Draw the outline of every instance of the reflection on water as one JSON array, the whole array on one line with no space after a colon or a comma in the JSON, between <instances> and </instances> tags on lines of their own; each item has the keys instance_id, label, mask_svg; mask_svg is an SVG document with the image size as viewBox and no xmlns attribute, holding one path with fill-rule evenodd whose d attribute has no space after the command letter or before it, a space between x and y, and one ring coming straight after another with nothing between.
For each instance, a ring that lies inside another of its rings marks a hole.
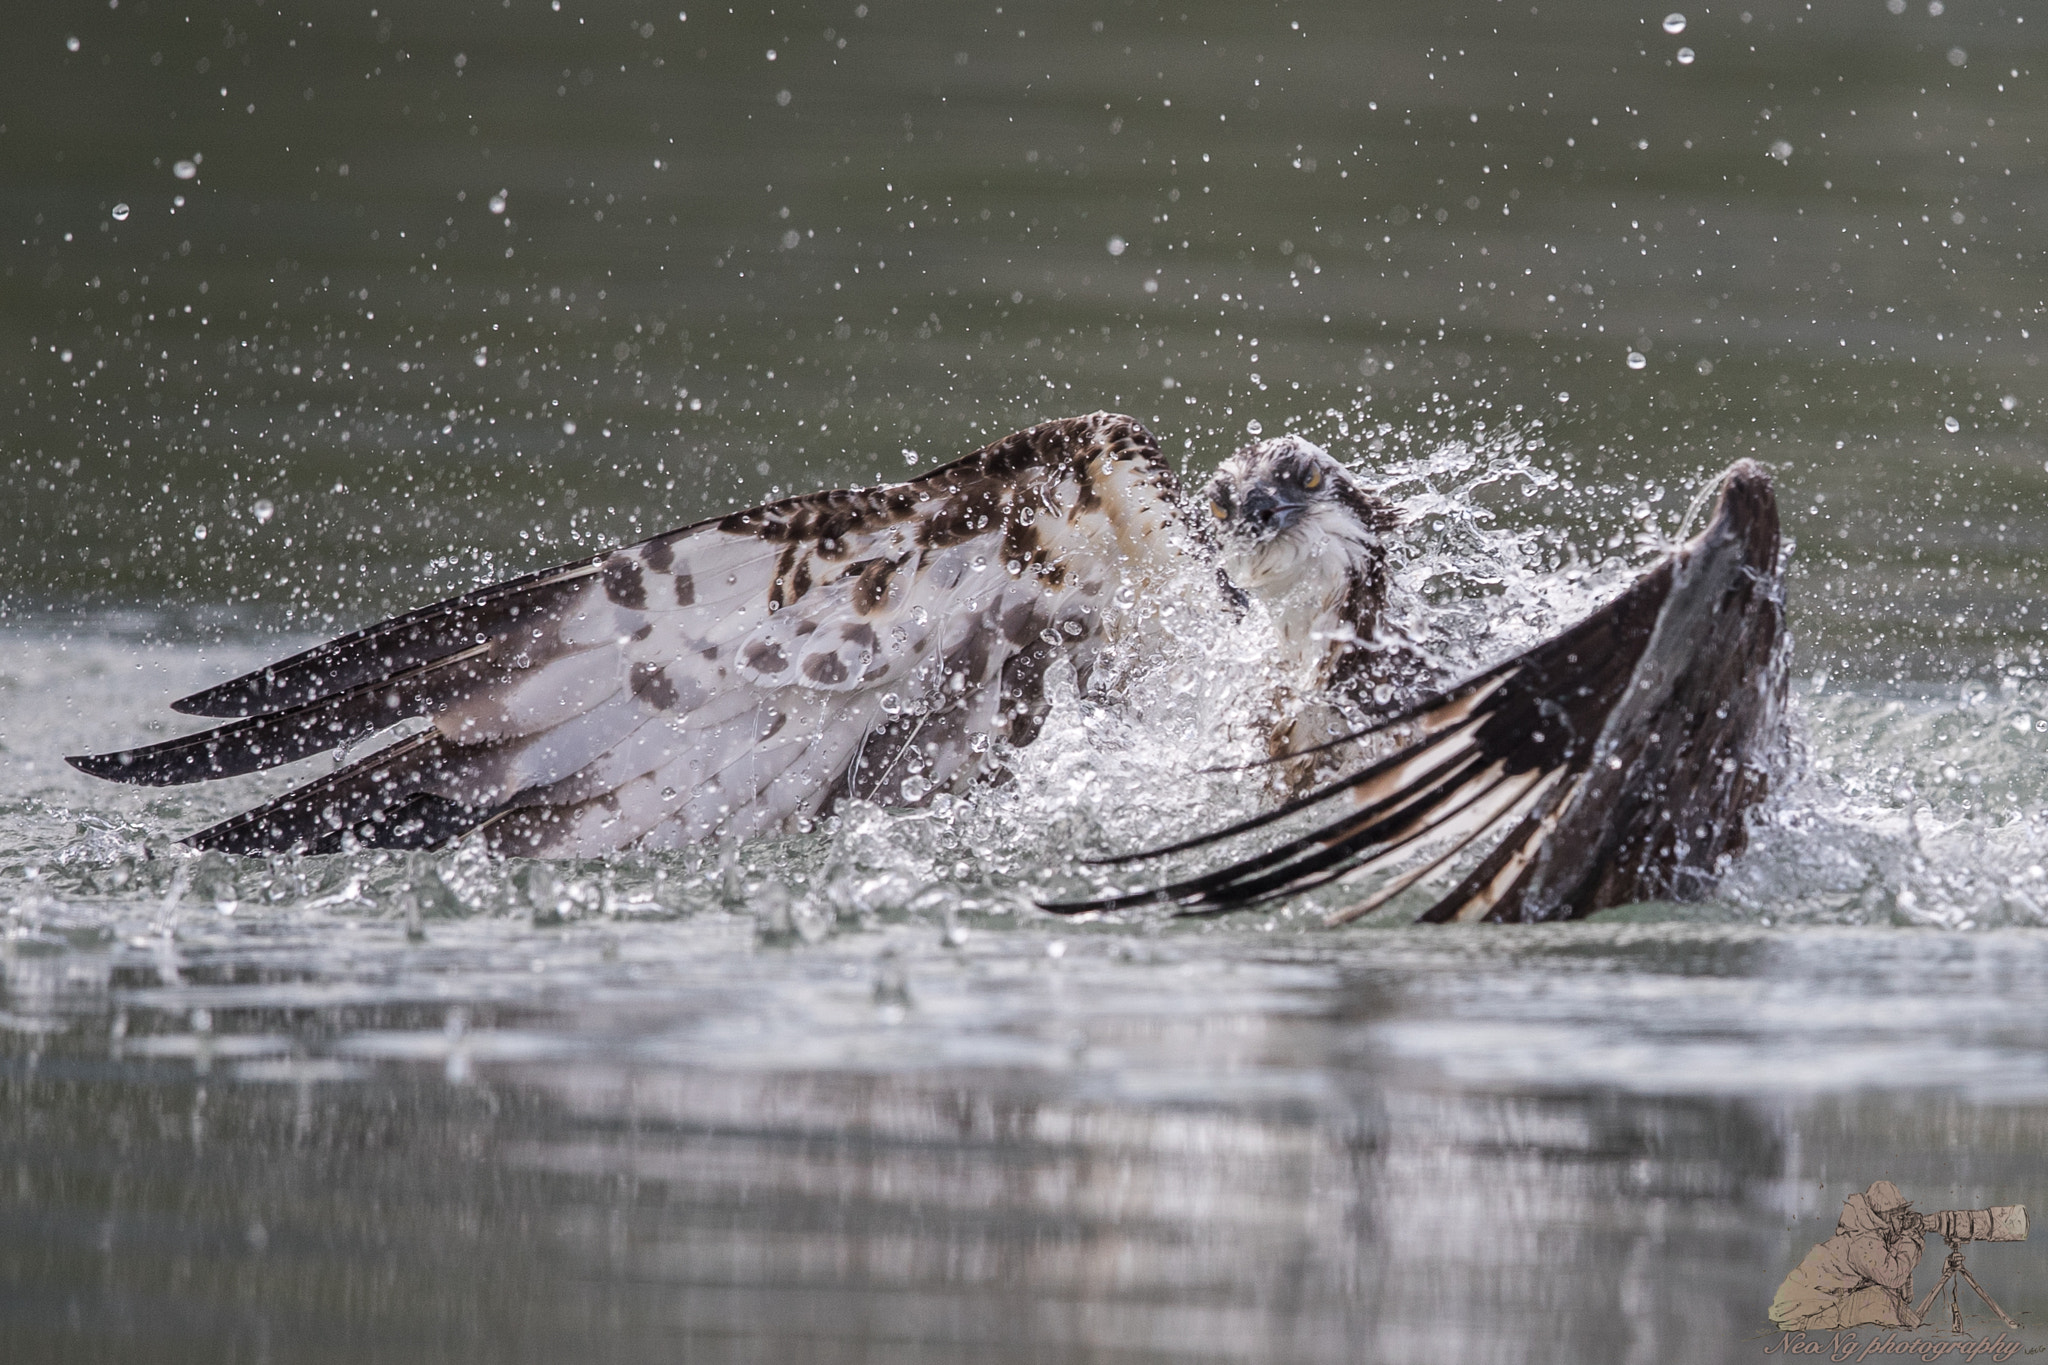
<instances>
[{"instance_id":1,"label":"reflection on water","mask_svg":"<svg viewBox=\"0 0 2048 1365\"><path fill-rule=\"evenodd\" d=\"M925 924L791 948L758 948L751 920L705 917L677 924L433 924L419 943L393 923L356 922L321 933L258 922L179 956L176 986L157 945L15 949L7 960L0 1202L8 1335L40 1360L117 1354L178 1359L578 1358L595 1336L620 1358L783 1359L1737 1360L1754 1357L1776 1279L1831 1227L1842 1193L1885 1175L1929 1207L2042 1201L2043 1022L2031 1003L2048 944L2030 933L1941 939L1883 931L1768 932L1671 923L1502 932L1387 930L1348 937L1007 931L948 946ZM1979 1248L1974 1268L2010 1311L2038 1311L2043 1256L2031 1245Z\"/></svg>"},{"instance_id":2,"label":"reflection on water","mask_svg":"<svg viewBox=\"0 0 2048 1365\"><path fill-rule=\"evenodd\" d=\"M703 856L552 866L421 855L254 861L178 856L169 842L236 796L91 786L34 754L86 748L127 698L173 695L261 646L208 650L12 635L0 736L19 786L0 808L6 937L0 945L0 1329L32 1359L582 1358L595 1338L619 1358L796 1359L1751 1360L1777 1279L1831 1228L1842 1191L1884 1175L1929 1208L2041 1201L2048 1030L2037 1004L2048 941L2036 928L1917 932L1897 893L1948 896L1983 923L2032 924L2025 821L1981 824L1968 807L2032 780L2031 743L1984 697L1896 712L1882 698L1809 696L1817 747L1831 757L1739 866L1730 899L1665 921L1646 908L1580 927L1316 930L1284 910L1211 924L1051 924L1021 908L1019 892L1060 874L1077 829L1060 803L1018 804L1026 779L931 820L873 813L830 837ZM2009 1311L2029 1312L2044 1268L2031 1245L1981 1248L1972 1263ZM1884 777L1970 761L1996 780L1907 799Z\"/></svg>"}]
</instances>

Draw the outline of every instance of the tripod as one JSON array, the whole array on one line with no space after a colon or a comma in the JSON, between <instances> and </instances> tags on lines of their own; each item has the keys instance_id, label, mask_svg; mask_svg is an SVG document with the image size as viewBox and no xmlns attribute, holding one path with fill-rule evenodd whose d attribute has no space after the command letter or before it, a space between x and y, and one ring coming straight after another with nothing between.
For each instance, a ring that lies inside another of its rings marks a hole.
<instances>
[{"instance_id":1,"label":"tripod","mask_svg":"<svg viewBox=\"0 0 2048 1365\"><path fill-rule=\"evenodd\" d=\"M1963 1241L1950 1237L1944 1237L1949 1250L1941 1278L1916 1310L1916 1315L1924 1322L1927 1311L1945 1288L1949 1289L1952 1329L1955 1334L1967 1335L1959 1300L1959 1279L1966 1282L2008 1328L2018 1331L2018 1326L1978 1283L1964 1262Z\"/></svg>"}]
</instances>

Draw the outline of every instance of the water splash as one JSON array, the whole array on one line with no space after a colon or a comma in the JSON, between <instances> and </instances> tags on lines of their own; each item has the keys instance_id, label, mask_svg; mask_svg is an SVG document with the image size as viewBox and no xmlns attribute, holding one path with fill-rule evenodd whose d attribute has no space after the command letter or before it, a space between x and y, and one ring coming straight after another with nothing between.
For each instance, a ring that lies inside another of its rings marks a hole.
<instances>
[{"instance_id":1,"label":"water splash","mask_svg":"<svg viewBox=\"0 0 2048 1365\"><path fill-rule=\"evenodd\" d=\"M88 638L14 637L1 683L22 703L0 721L0 746L18 756L0 803L0 893L15 931L75 940L171 944L174 962L202 943L264 932L321 935L346 922L389 922L429 946L451 924L480 917L544 926L733 919L768 942L798 944L892 922L927 923L946 933L1029 920L1034 897L1107 886L1079 857L1154 845L1247 815L1272 799L1259 771L1223 771L1261 755L1257 712L1272 694L1275 635L1261 611L1225 612L1204 574L1134 600L1132 629L1108 644L1086 684L1070 671L1047 678L1048 714L1036 744L988 754L1001 777L905 812L855 802L807 830L743 845L554 865L494 859L468 847L437 853L360 852L325 858L236 859L184 850L176 838L290 784L281 775L194 789L108 788L50 764L44 755L108 747L110 717L132 716L215 675L273 658L281 642L137 652L112 621ZM1715 905L1686 913L1773 922L1819 920L1976 927L2047 922L2048 700L2036 657L2002 657L1998 685L1929 697L1813 681L1798 693L1798 759ZM1453 676L1473 671L1547 637L1601 604L1681 535L1690 493L1712 486L1711 470L1676 488L1643 479L1584 477L1534 418L1446 441L1336 411L1293 426L1324 442L1404 513L1387 549L1399 597L1389 625ZM1318 907L1304 904L1241 922L1305 923Z\"/></svg>"}]
</instances>

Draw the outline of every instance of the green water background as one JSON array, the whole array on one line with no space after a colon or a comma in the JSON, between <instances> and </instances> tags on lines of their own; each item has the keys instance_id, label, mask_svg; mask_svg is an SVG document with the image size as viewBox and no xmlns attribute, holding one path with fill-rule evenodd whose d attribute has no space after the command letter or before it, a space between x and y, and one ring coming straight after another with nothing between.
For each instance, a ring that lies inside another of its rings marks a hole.
<instances>
[{"instance_id":1,"label":"green water background","mask_svg":"<svg viewBox=\"0 0 2048 1365\"><path fill-rule=\"evenodd\" d=\"M2020 5L1766 4L1692 11L1676 35L1646 6L984 6L741 6L672 11L639 4L185 6L131 2L25 11L4 59L10 96L1 143L0 579L9 612L231 607L234 622L319 628L789 490L890 478L1051 414L1129 409L1197 469L1242 441L1248 422L1304 430L1371 466L1370 431L1401 448L1537 431L1585 497L1504 514L1554 523L1594 558L1637 500L1756 453L1782 473L1805 658L1863 677L1946 678L2038 640L2041 373L2042 33Z\"/></svg>"}]
</instances>

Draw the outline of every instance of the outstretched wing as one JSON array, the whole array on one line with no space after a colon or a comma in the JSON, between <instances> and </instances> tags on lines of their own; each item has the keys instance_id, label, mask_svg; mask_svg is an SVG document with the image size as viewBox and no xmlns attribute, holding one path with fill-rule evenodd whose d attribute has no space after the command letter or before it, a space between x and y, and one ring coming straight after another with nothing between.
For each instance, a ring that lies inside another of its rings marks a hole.
<instances>
[{"instance_id":1,"label":"outstretched wing","mask_svg":"<svg viewBox=\"0 0 2048 1365\"><path fill-rule=\"evenodd\" d=\"M228 852L334 851L350 844L427 848L479 828L504 852L571 856L767 832L856 796L909 805L966 780L993 738L1028 744L1043 717L1042 678L1056 658L1084 663L1112 623L1119 587L1169 569L1177 552L1174 479L1147 430L1128 417L1100 414L1035 426L905 484L794 497L425 607L181 700L175 709L232 723L148 748L69 760L87 773L133 783L172 784L251 773L359 740L413 717L429 726L187 841Z\"/></svg>"},{"instance_id":2,"label":"outstretched wing","mask_svg":"<svg viewBox=\"0 0 2048 1365\"><path fill-rule=\"evenodd\" d=\"M1220 913L1376 870L1392 874L1365 899L1330 916L1332 924L1366 915L1494 837L1500 840L1422 919L1520 922L1578 917L1639 899L1694 897L1712 889L1722 857L1745 846L1745 811L1766 793L1786 684L1778 519L1768 475L1744 460L1725 474L1714 519L1704 532L1642 575L1623 595L1569 630L1372 729L1406 737L1398 751L1274 811L1136 859L1207 846L1310 809L1342 808L1345 813L1277 847L1210 873L1151 890L1046 908L1071 913L1169 901L1188 913Z\"/></svg>"}]
</instances>

